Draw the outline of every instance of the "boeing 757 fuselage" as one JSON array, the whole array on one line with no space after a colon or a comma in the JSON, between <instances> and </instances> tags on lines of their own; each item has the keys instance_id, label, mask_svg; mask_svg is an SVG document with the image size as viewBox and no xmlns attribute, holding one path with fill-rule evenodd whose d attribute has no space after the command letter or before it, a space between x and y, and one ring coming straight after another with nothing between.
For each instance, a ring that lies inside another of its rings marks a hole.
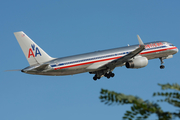
<instances>
[{"instance_id":1,"label":"boeing 757 fuselage","mask_svg":"<svg viewBox=\"0 0 180 120\"><path fill-rule=\"evenodd\" d=\"M67 57L57 58L53 58L51 57L44 51L33 41L23 32L22 31L20 32L16 32L14 33L16 38L22 49L30 65L30 66L23 69L21 71L25 73L39 75L46 75L55 76L70 75L88 72L91 74L95 74L93 78L95 80L99 79L104 76L108 78L113 77L114 77L115 74L111 72L117 67L121 66L125 66L128 68L137 68L135 69L141 68L147 66L148 62L148 60L152 59L159 58L161 62L161 64L160 68L162 69L164 68L163 61L165 59L172 58L174 54L178 53L178 48L172 44L168 42L162 41L152 42L146 43L144 44L139 36L136 37L138 37L139 45L135 45L117 48L99 51L83 54L76 55Z\"/></svg>"}]
</instances>

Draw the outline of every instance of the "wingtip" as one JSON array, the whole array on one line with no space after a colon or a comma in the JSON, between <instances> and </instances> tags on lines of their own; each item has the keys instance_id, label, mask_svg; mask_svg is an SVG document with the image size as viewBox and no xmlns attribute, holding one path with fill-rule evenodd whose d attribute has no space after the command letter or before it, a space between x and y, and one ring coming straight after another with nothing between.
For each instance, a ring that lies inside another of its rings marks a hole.
<instances>
[{"instance_id":1,"label":"wingtip","mask_svg":"<svg viewBox=\"0 0 180 120\"><path fill-rule=\"evenodd\" d=\"M137 35L138 40L140 45L144 45L144 44L139 35Z\"/></svg>"}]
</instances>

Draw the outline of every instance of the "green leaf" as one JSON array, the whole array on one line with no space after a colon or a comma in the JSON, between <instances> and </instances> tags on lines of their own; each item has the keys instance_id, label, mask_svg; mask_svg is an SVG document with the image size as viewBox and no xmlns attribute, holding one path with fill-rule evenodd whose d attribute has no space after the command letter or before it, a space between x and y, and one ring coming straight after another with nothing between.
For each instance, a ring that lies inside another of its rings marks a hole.
<instances>
[{"instance_id":1,"label":"green leaf","mask_svg":"<svg viewBox=\"0 0 180 120\"><path fill-rule=\"evenodd\" d=\"M129 113L127 113L123 115L128 116L129 116Z\"/></svg>"},{"instance_id":2,"label":"green leaf","mask_svg":"<svg viewBox=\"0 0 180 120\"><path fill-rule=\"evenodd\" d=\"M168 96L169 96L169 93L166 92L165 95Z\"/></svg>"},{"instance_id":3,"label":"green leaf","mask_svg":"<svg viewBox=\"0 0 180 120\"><path fill-rule=\"evenodd\" d=\"M127 117L123 117L123 119L127 119Z\"/></svg>"},{"instance_id":4,"label":"green leaf","mask_svg":"<svg viewBox=\"0 0 180 120\"><path fill-rule=\"evenodd\" d=\"M101 102L105 102L105 100L101 100Z\"/></svg>"},{"instance_id":5,"label":"green leaf","mask_svg":"<svg viewBox=\"0 0 180 120\"><path fill-rule=\"evenodd\" d=\"M131 109L133 112L135 110L133 106L132 105Z\"/></svg>"},{"instance_id":6,"label":"green leaf","mask_svg":"<svg viewBox=\"0 0 180 120\"><path fill-rule=\"evenodd\" d=\"M145 119L149 117L147 116L142 117Z\"/></svg>"},{"instance_id":7,"label":"green leaf","mask_svg":"<svg viewBox=\"0 0 180 120\"><path fill-rule=\"evenodd\" d=\"M110 102L105 102L105 104L108 104Z\"/></svg>"},{"instance_id":8,"label":"green leaf","mask_svg":"<svg viewBox=\"0 0 180 120\"><path fill-rule=\"evenodd\" d=\"M144 115L144 111L140 111L140 114L143 115Z\"/></svg>"},{"instance_id":9,"label":"green leaf","mask_svg":"<svg viewBox=\"0 0 180 120\"><path fill-rule=\"evenodd\" d=\"M103 99L105 97L101 96L100 95L99 99Z\"/></svg>"},{"instance_id":10,"label":"green leaf","mask_svg":"<svg viewBox=\"0 0 180 120\"><path fill-rule=\"evenodd\" d=\"M133 115L137 115L138 113L139 112L134 112Z\"/></svg>"},{"instance_id":11,"label":"green leaf","mask_svg":"<svg viewBox=\"0 0 180 120\"><path fill-rule=\"evenodd\" d=\"M128 114L133 112L130 111L126 111Z\"/></svg>"}]
</instances>

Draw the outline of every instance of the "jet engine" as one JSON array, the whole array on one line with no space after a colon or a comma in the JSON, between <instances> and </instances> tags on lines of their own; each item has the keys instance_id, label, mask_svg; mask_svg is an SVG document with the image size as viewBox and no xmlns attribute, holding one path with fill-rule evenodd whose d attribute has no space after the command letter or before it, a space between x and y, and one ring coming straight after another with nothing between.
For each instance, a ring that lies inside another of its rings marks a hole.
<instances>
[{"instance_id":1,"label":"jet engine","mask_svg":"<svg viewBox=\"0 0 180 120\"><path fill-rule=\"evenodd\" d=\"M140 57L136 58L127 62L126 63L126 68L138 68L136 69L141 68L147 66L148 63L148 59L145 57Z\"/></svg>"}]
</instances>

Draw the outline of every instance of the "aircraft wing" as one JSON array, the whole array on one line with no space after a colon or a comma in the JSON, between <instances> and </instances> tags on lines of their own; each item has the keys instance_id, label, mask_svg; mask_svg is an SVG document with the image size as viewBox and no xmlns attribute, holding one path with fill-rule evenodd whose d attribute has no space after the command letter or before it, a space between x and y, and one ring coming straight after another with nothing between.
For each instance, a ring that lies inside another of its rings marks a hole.
<instances>
[{"instance_id":1,"label":"aircraft wing","mask_svg":"<svg viewBox=\"0 0 180 120\"><path fill-rule=\"evenodd\" d=\"M144 45L140 45L138 48L126 55L120 58L114 60L107 64L105 65L109 68L114 68L116 66L121 66L126 62L137 55L146 48L145 47Z\"/></svg>"},{"instance_id":2,"label":"aircraft wing","mask_svg":"<svg viewBox=\"0 0 180 120\"><path fill-rule=\"evenodd\" d=\"M106 61L98 63L95 63L88 67L87 69L96 70L104 69L109 68L112 70L117 66L121 66L124 65L125 61L126 62L137 55L142 51L145 49L145 45L144 44L139 36L140 35L137 35L139 43L139 47L134 50L128 54L120 58L116 59L112 61Z\"/></svg>"}]
</instances>

